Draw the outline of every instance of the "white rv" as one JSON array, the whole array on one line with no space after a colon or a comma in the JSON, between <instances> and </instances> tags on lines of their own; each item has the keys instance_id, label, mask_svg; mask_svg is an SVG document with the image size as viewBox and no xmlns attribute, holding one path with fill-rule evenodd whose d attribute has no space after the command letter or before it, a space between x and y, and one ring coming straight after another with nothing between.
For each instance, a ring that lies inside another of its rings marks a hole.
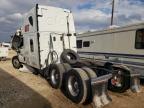
<instances>
[{"instance_id":1,"label":"white rv","mask_svg":"<svg viewBox=\"0 0 144 108\"><path fill-rule=\"evenodd\" d=\"M84 103L91 100L92 97L94 97L93 100L96 106L100 107L109 103L110 99L107 93L107 84L108 80L113 75L109 74L98 77L97 76L95 71L87 67L81 67L77 65L79 58L78 54L75 52L77 51L76 46L76 40L74 22L72 12L66 9L65 9L48 6L36 5L33 9L28 12L26 18L25 16L24 22L22 26L15 34L12 39L12 48L17 52L17 56L13 56L12 63L17 70L25 65L29 66L35 70L34 74L40 74L47 79L52 87L57 89L62 87L67 97L76 103Z\"/></svg>"},{"instance_id":2,"label":"white rv","mask_svg":"<svg viewBox=\"0 0 144 108\"><path fill-rule=\"evenodd\" d=\"M134 67L134 69L142 69L142 71L139 71L143 77L144 75L144 71L143 73L144 65L144 23L140 23L138 24L130 25L128 26L111 29L103 30L101 31L89 32L77 35L77 41L78 53L82 56L80 57L99 59L105 62L111 62L119 64L122 64L127 66Z\"/></svg>"}]
</instances>

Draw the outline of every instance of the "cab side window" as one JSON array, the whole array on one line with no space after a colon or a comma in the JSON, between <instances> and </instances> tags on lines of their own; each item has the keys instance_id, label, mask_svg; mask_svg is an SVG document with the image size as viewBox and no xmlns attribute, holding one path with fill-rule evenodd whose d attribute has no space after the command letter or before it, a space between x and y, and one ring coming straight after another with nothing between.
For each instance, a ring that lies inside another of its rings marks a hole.
<instances>
[{"instance_id":1,"label":"cab side window","mask_svg":"<svg viewBox=\"0 0 144 108\"><path fill-rule=\"evenodd\" d=\"M136 33L135 47L137 49L144 49L144 29L139 29L141 30L137 30Z\"/></svg>"},{"instance_id":2,"label":"cab side window","mask_svg":"<svg viewBox=\"0 0 144 108\"><path fill-rule=\"evenodd\" d=\"M33 17L31 15L28 19L30 24L31 24L32 27L33 25Z\"/></svg>"}]
</instances>

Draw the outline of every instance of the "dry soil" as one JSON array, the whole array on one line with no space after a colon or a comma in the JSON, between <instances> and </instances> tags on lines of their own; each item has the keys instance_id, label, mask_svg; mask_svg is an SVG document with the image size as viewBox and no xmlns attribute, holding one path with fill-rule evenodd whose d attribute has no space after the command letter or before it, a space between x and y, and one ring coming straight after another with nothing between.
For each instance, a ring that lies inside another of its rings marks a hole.
<instances>
[{"instance_id":1,"label":"dry soil","mask_svg":"<svg viewBox=\"0 0 144 108\"><path fill-rule=\"evenodd\" d=\"M9 57L7 61L0 61L0 108L93 108L92 104L86 105L79 105L75 104L68 99L62 94L60 90L56 90L50 87L46 80L39 76L36 76L29 72L21 72L13 68L12 64L11 63L11 57L16 54L12 51L10 51ZM103 108L144 108L144 88L142 85L141 87L141 93L132 93L129 89L127 92L119 94L119 93L108 92L111 97L113 101L108 105Z\"/></svg>"}]
</instances>

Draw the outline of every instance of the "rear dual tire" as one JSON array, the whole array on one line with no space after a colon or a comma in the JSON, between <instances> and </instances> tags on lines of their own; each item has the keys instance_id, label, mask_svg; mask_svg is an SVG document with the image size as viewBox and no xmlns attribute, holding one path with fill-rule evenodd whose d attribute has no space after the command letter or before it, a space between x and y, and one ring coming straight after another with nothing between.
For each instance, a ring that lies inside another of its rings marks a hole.
<instances>
[{"instance_id":1,"label":"rear dual tire","mask_svg":"<svg viewBox=\"0 0 144 108\"><path fill-rule=\"evenodd\" d=\"M91 102L92 101L92 97L91 80L89 79L97 77L95 72L89 68L88 67L78 68L71 68L71 66L70 65L66 63L61 63L63 64L52 64L50 68L49 75L49 82L52 87L56 89L61 88L62 92L71 100L76 103L82 103L86 104Z\"/></svg>"},{"instance_id":2,"label":"rear dual tire","mask_svg":"<svg viewBox=\"0 0 144 108\"><path fill-rule=\"evenodd\" d=\"M50 66L49 75L49 82L52 87L56 89L61 88L63 79L64 73L68 71L71 67L69 64L64 63L62 64L53 64Z\"/></svg>"},{"instance_id":3,"label":"rear dual tire","mask_svg":"<svg viewBox=\"0 0 144 108\"><path fill-rule=\"evenodd\" d=\"M93 94L92 93L93 91L92 90L91 79L93 78L97 78L96 72L95 72L91 69L87 67L83 67L82 69L86 72L89 78L88 85L87 97L84 104L88 104L92 102Z\"/></svg>"},{"instance_id":4,"label":"rear dual tire","mask_svg":"<svg viewBox=\"0 0 144 108\"><path fill-rule=\"evenodd\" d=\"M67 97L71 100L76 103L82 103L86 104L91 102L92 98L91 82L90 79L96 77L96 75L94 71L89 68L85 67L81 68L74 68L70 70L68 70L70 71L66 73L65 81L64 85L65 83L65 90Z\"/></svg>"},{"instance_id":5,"label":"rear dual tire","mask_svg":"<svg viewBox=\"0 0 144 108\"><path fill-rule=\"evenodd\" d=\"M114 70L117 72L113 73L113 77L109 80L108 85L108 89L111 91L115 92L122 93L129 89L130 87L130 77L129 72L126 71L126 70L118 68L119 69Z\"/></svg>"},{"instance_id":6,"label":"rear dual tire","mask_svg":"<svg viewBox=\"0 0 144 108\"><path fill-rule=\"evenodd\" d=\"M74 102L77 103L84 103L84 102L86 99L87 95L87 91L88 85L87 83L89 79L87 73L86 75L85 71L79 68L74 68L70 70L68 71L70 72L66 73L65 80L65 90L67 91L65 91L68 98Z\"/></svg>"},{"instance_id":7,"label":"rear dual tire","mask_svg":"<svg viewBox=\"0 0 144 108\"><path fill-rule=\"evenodd\" d=\"M106 62L108 63L105 63L104 67L107 69L112 71L112 77L113 78L109 79L108 84L108 89L111 91L119 93L123 93L124 92L130 88L130 72L124 68L123 67L119 67L111 66L114 64L110 63Z\"/></svg>"}]
</instances>

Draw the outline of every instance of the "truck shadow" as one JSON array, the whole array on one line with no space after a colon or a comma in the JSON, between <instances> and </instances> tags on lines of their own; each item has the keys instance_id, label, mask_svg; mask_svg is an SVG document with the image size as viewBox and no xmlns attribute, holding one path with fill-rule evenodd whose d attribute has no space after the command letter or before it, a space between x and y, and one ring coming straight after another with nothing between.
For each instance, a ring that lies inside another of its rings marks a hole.
<instances>
[{"instance_id":1,"label":"truck shadow","mask_svg":"<svg viewBox=\"0 0 144 108\"><path fill-rule=\"evenodd\" d=\"M144 86L144 79L140 79L140 84Z\"/></svg>"},{"instance_id":2,"label":"truck shadow","mask_svg":"<svg viewBox=\"0 0 144 108\"><path fill-rule=\"evenodd\" d=\"M140 79L140 83L143 87L144 85L144 79Z\"/></svg>"},{"instance_id":3,"label":"truck shadow","mask_svg":"<svg viewBox=\"0 0 144 108\"><path fill-rule=\"evenodd\" d=\"M9 74L5 71L0 68L0 108L52 108L51 104L48 100L43 97L38 93L19 80L15 78L15 77Z\"/></svg>"},{"instance_id":4,"label":"truck shadow","mask_svg":"<svg viewBox=\"0 0 144 108\"><path fill-rule=\"evenodd\" d=\"M0 61L10 61L12 59L10 58L4 58L0 59Z\"/></svg>"}]
</instances>

